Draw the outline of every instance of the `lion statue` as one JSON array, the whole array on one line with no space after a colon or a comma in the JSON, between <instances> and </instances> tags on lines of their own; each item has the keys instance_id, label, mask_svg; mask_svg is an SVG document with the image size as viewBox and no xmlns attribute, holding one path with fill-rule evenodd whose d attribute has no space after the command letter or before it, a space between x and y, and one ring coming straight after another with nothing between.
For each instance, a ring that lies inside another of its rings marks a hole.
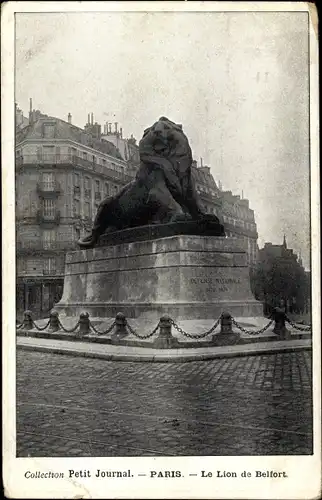
<instances>
[{"instance_id":1,"label":"lion statue","mask_svg":"<svg viewBox=\"0 0 322 500\"><path fill-rule=\"evenodd\" d=\"M144 131L143 137L139 143L140 166L135 179L122 188L120 192L113 197L108 197L101 202L96 215L91 234L78 241L80 248L90 248L95 246L101 234L138 226L154 224L162 224L180 221L197 220L204 218L210 219L220 226L218 218L203 212L198 200L191 177L192 155L188 140L184 133L181 126L171 121L165 117L161 117L158 121Z\"/></svg>"}]
</instances>

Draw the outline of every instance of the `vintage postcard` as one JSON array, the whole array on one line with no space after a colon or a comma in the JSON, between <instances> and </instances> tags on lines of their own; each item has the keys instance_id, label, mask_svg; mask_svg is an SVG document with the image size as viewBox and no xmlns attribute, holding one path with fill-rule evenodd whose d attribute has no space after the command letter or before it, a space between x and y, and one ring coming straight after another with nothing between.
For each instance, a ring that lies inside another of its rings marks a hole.
<instances>
[{"instance_id":1,"label":"vintage postcard","mask_svg":"<svg viewBox=\"0 0 322 500\"><path fill-rule=\"evenodd\" d=\"M3 361L3 477L5 497L14 498L316 499L321 495L321 367L318 70L318 20L314 4L295 2L26 2L6 2L2 7L2 37Z\"/></svg>"}]
</instances>

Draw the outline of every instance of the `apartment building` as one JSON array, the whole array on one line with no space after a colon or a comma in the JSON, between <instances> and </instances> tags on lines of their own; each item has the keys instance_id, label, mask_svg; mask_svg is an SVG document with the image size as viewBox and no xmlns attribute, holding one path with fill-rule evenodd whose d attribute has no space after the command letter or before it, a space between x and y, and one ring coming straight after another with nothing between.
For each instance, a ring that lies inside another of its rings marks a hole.
<instances>
[{"instance_id":1,"label":"apartment building","mask_svg":"<svg viewBox=\"0 0 322 500\"><path fill-rule=\"evenodd\" d=\"M193 162L192 174L200 200L204 210L208 213L215 214L220 220L224 224L226 236L235 237L243 241L247 254L247 259L249 266L253 266L257 263L258 246L257 242L258 236L254 212L249 206L249 201L237 195L233 195L231 191L223 191L220 186L217 186L208 166L198 165L196 161Z\"/></svg>"},{"instance_id":2,"label":"apartment building","mask_svg":"<svg viewBox=\"0 0 322 500\"><path fill-rule=\"evenodd\" d=\"M46 314L60 298L62 291L66 250L75 249L77 240L91 228L100 201L105 197L114 195L128 182L134 177L128 173L128 163L123 158L114 144L101 137L100 125L93 123L93 117L89 120L84 129L74 126L70 113L66 120L48 116L32 109L31 105L28 125L16 127L16 239L17 257L16 264L17 286L17 310L31 309L39 314Z\"/></svg>"}]
</instances>

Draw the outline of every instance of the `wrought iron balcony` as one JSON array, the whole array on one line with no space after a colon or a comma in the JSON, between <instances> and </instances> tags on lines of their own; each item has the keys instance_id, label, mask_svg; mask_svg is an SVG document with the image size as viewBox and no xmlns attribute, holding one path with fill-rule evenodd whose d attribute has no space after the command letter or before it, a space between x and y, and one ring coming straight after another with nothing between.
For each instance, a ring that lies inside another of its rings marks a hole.
<instances>
[{"instance_id":1,"label":"wrought iron balcony","mask_svg":"<svg viewBox=\"0 0 322 500\"><path fill-rule=\"evenodd\" d=\"M77 241L68 240L52 241L35 240L27 239L23 239L16 242L16 247L18 251L42 251L46 250L51 251L66 251L71 249L75 249L77 246Z\"/></svg>"},{"instance_id":2,"label":"wrought iron balcony","mask_svg":"<svg viewBox=\"0 0 322 500\"><path fill-rule=\"evenodd\" d=\"M229 231L235 234L242 236L246 236L251 238L256 239L258 238L258 234L256 230L252 230L239 226L237 226L227 222L223 222L224 228Z\"/></svg>"},{"instance_id":3,"label":"wrought iron balcony","mask_svg":"<svg viewBox=\"0 0 322 500\"><path fill-rule=\"evenodd\" d=\"M40 155L34 154L29 154L16 157L16 167L21 167L24 165L31 165L35 166L42 165L64 165L68 166L73 165L114 179L118 179L124 182L128 182L132 180L135 174L129 171L125 173L112 168L112 164L117 160L112 156L110 162L108 159L106 165L101 165L94 161L91 161L85 158L70 154L44 154Z\"/></svg>"},{"instance_id":4,"label":"wrought iron balcony","mask_svg":"<svg viewBox=\"0 0 322 500\"><path fill-rule=\"evenodd\" d=\"M45 209L41 209L37 211L37 220L38 224L43 225L58 225L60 222L60 212L59 210L55 210L49 213L44 210Z\"/></svg>"},{"instance_id":5,"label":"wrought iron balcony","mask_svg":"<svg viewBox=\"0 0 322 500\"><path fill-rule=\"evenodd\" d=\"M17 254L34 254L39 253L43 254L44 252L53 253L57 252L62 253L66 252L69 250L77 250L77 241L67 240L69 241L49 241L37 240L21 239L16 241L16 248Z\"/></svg>"},{"instance_id":6,"label":"wrought iron balcony","mask_svg":"<svg viewBox=\"0 0 322 500\"><path fill-rule=\"evenodd\" d=\"M37 191L39 195L40 196L44 198L49 198L56 197L60 194L61 190L60 185L55 179L54 181L49 183L45 182L41 182L37 183Z\"/></svg>"},{"instance_id":7,"label":"wrought iron balcony","mask_svg":"<svg viewBox=\"0 0 322 500\"><path fill-rule=\"evenodd\" d=\"M51 270L49 269L43 269L43 275L52 276L58 274L56 269Z\"/></svg>"}]
</instances>

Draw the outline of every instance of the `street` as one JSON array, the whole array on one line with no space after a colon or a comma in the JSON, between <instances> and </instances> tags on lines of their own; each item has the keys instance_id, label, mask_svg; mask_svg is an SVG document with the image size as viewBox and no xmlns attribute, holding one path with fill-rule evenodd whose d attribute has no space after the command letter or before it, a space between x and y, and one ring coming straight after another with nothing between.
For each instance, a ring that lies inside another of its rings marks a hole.
<instances>
[{"instance_id":1,"label":"street","mask_svg":"<svg viewBox=\"0 0 322 500\"><path fill-rule=\"evenodd\" d=\"M214 455L263 455L312 454L311 350L177 363L119 362L17 350L17 457L64 457Z\"/></svg>"}]
</instances>

